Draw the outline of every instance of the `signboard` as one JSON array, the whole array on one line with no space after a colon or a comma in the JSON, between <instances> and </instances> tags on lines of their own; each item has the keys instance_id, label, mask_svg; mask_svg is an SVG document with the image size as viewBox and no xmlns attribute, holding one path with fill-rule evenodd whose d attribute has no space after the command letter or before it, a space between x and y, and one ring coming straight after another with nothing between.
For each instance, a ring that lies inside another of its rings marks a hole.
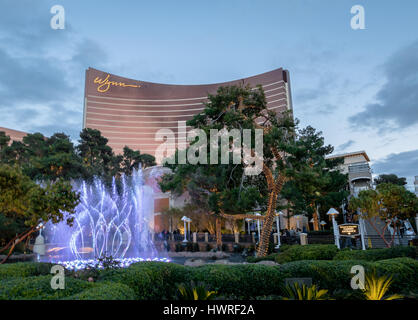
<instances>
[{"instance_id":1,"label":"signboard","mask_svg":"<svg viewBox=\"0 0 418 320\"><path fill-rule=\"evenodd\" d=\"M357 224L343 224L338 226L340 236L354 236L359 235L359 225Z\"/></svg>"}]
</instances>

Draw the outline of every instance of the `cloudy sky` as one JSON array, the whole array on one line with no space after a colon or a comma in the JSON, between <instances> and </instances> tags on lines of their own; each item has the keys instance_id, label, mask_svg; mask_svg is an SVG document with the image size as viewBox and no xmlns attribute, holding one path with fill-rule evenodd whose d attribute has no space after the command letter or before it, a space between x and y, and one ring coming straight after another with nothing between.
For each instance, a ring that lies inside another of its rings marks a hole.
<instances>
[{"instance_id":1,"label":"cloudy sky","mask_svg":"<svg viewBox=\"0 0 418 320\"><path fill-rule=\"evenodd\" d=\"M371 159L374 173L394 173L407 177L411 188L413 176L418 174L418 2L414 0L393 1L357 0L298 0L292 1L268 0L170 0L136 1L26 0L0 0L0 126L31 132L38 131L48 135L58 131L68 133L76 140L82 125L84 74L86 68L93 67L126 77L147 81L177 84L199 84L228 81L254 75L280 67L290 70L295 117L299 118L302 126L311 125L323 132L327 143L334 145L336 153L365 150ZM65 10L65 30L53 30L50 26L51 6L61 4ZM352 16L350 12L352 5L364 5L366 30L353 30L350 25Z\"/></svg>"}]
</instances>

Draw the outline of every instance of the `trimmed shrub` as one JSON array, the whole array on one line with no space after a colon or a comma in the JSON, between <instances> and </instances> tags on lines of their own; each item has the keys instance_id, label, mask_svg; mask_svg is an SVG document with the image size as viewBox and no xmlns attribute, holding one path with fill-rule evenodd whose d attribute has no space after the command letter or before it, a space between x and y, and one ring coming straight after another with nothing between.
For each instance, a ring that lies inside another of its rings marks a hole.
<instances>
[{"instance_id":1,"label":"trimmed shrub","mask_svg":"<svg viewBox=\"0 0 418 320\"><path fill-rule=\"evenodd\" d=\"M186 269L189 276L194 282L202 282L207 284L209 290L216 290L220 296L224 295L228 296L232 295L244 299L258 296L261 294L265 295L276 294L280 292L280 288L283 283L284 279L280 270L276 267L261 265L207 265L199 267L191 267Z\"/></svg>"},{"instance_id":2,"label":"trimmed shrub","mask_svg":"<svg viewBox=\"0 0 418 320\"><path fill-rule=\"evenodd\" d=\"M51 300L60 299L78 293L87 288L91 288L93 284L88 282L68 277L65 278L65 289L59 289L55 290L51 288L51 280L53 275L46 275L42 276L33 276L22 278L17 278L3 279L0 288L0 300Z\"/></svg>"},{"instance_id":3,"label":"trimmed shrub","mask_svg":"<svg viewBox=\"0 0 418 320\"><path fill-rule=\"evenodd\" d=\"M294 261L305 260L332 260L337 253L339 249L334 245L294 245L288 248L283 252L279 253L276 257L276 262L281 264Z\"/></svg>"},{"instance_id":4,"label":"trimmed shrub","mask_svg":"<svg viewBox=\"0 0 418 320\"><path fill-rule=\"evenodd\" d=\"M68 300L135 300L136 296L134 290L127 286L121 283L113 282L102 282L98 283L93 287L71 296L64 299Z\"/></svg>"},{"instance_id":5,"label":"trimmed shrub","mask_svg":"<svg viewBox=\"0 0 418 320\"><path fill-rule=\"evenodd\" d=\"M402 257L409 257L414 259L417 258L417 249L413 247L395 247L393 248L372 249L364 250L341 250L335 255L334 260L358 260L375 261L395 258Z\"/></svg>"},{"instance_id":6,"label":"trimmed shrub","mask_svg":"<svg viewBox=\"0 0 418 320\"><path fill-rule=\"evenodd\" d=\"M119 269L102 272L99 277L99 281L109 281L122 283L134 290L136 299L143 300L151 300L170 299L176 293L177 289L176 283L184 282L187 278L187 274L186 267L172 263L156 262L141 262L132 265L125 269Z\"/></svg>"},{"instance_id":7,"label":"trimmed shrub","mask_svg":"<svg viewBox=\"0 0 418 320\"><path fill-rule=\"evenodd\" d=\"M373 265L369 262L361 261L320 261L316 260L308 261L297 261L284 264L280 266L280 271L283 272L285 278L291 278L308 277L312 278L312 282L316 284L321 288L327 289L331 292L338 289L351 289L350 282L353 275L350 272L353 265L363 265L367 271Z\"/></svg>"},{"instance_id":8,"label":"trimmed shrub","mask_svg":"<svg viewBox=\"0 0 418 320\"><path fill-rule=\"evenodd\" d=\"M5 264L0 265L0 280L2 279L15 278L13 277L19 278L40 275L45 275L50 274L50 271L53 264L46 263L28 262L21 262L17 263L13 263Z\"/></svg>"},{"instance_id":9,"label":"trimmed shrub","mask_svg":"<svg viewBox=\"0 0 418 320\"><path fill-rule=\"evenodd\" d=\"M331 291L343 289L351 290L350 283L353 276L350 272L353 265L362 265L367 273L375 269L378 275L392 275L393 281L390 291L398 293L413 291L418 290L418 261L410 258L396 258L374 262L370 262L362 260L322 261L298 261L285 264L280 267L280 271L283 272L285 277L311 277L314 284L318 284L321 288L325 288Z\"/></svg>"},{"instance_id":10,"label":"trimmed shrub","mask_svg":"<svg viewBox=\"0 0 418 320\"><path fill-rule=\"evenodd\" d=\"M374 266L376 269L378 275L391 275L393 278L393 282L391 286L390 291L394 293L407 293L411 291L416 292L418 289L418 261L414 259L405 257L401 258L397 258L385 260L382 260L374 262Z\"/></svg>"}]
</instances>

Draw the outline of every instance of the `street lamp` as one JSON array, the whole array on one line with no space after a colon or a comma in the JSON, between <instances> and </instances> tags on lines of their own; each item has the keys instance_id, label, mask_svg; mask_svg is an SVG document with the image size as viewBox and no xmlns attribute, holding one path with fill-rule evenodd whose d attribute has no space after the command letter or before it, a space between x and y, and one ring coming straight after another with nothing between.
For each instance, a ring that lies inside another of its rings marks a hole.
<instances>
[{"instance_id":1,"label":"street lamp","mask_svg":"<svg viewBox=\"0 0 418 320\"><path fill-rule=\"evenodd\" d=\"M325 224L326 226L326 222L322 220L320 223L320 224L322 228L323 231L324 229Z\"/></svg>"},{"instance_id":2,"label":"street lamp","mask_svg":"<svg viewBox=\"0 0 418 320\"><path fill-rule=\"evenodd\" d=\"M283 212L281 211L277 212L276 213L276 218L277 232L278 242L276 247L274 248L279 249L281 244L280 233L280 215L283 215Z\"/></svg>"},{"instance_id":3,"label":"street lamp","mask_svg":"<svg viewBox=\"0 0 418 320\"><path fill-rule=\"evenodd\" d=\"M183 222L184 220L184 240L182 242L186 243L187 241L186 235L187 229L186 223L188 220L189 219L185 216L184 215L181 219Z\"/></svg>"},{"instance_id":4,"label":"street lamp","mask_svg":"<svg viewBox=\"0 0 418 320\"><path fill-rule=\"evenodd\" d=\"M260 240L260 219L257 219L258 235L258 243ZM254 214L257 216L261 216L261 214L257 212L257 213Z\"/></svg>"},{"instance_id":5,"label":"street lamp","mask_svg":"<svg viewBox=\"0 0 418 320\"><path fill-rule=\"evenodd\" d=\"M333 228L334 232L335 244L338 248L339 250L340 248L339 237L338 226L336 221L335 218L339 213L336 209L332 208L331 207L327 213L327 215L328 215L332 217Z\"/></svg>"}]
</instances>

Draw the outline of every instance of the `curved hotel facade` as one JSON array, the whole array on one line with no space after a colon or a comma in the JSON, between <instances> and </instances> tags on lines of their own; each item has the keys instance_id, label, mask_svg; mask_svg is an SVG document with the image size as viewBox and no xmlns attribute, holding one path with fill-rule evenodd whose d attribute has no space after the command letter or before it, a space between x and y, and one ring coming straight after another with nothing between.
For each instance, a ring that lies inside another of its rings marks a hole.
<instances>
[{"instance_id":1,"label":"curved hotel facade","mask_svg":"<svg viewBox=\"0 0 418 320\"><path fill-rule=\"evenodd\" d=\"M162 142L155 139L156 132L161 129L169 129L173 131L175 140L173 143L186 143L178 131L184 131L185 122L203 110L208 94L214 94L220 86L241 85L249 85L253 87L260 84L264 88L269 109L276 111L278 115L285 110L292 110L289 75L288 71L280 68L269 72L238 80L228 82L204 85L174 85L154 83L128 79L91 68L86 71L84 111L83 127L97 129L109 140L109 144L116 153L122 153L124 146L128 146L132 149L151 154L155 156L156 149ZM157 157L157 163L162 160ZM184 141L178 141L180 137Z\"/></svg>"}]
</instances>

